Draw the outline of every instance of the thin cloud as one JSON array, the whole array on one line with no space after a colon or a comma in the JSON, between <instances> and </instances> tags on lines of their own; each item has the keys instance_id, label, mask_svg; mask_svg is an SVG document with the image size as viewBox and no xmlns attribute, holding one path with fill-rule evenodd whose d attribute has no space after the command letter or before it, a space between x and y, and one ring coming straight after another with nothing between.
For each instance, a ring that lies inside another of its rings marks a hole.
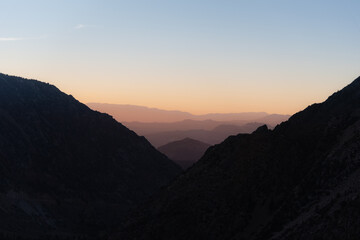
<instances>
[{"instance_id":1,"label":"thin cloud","mask_svg":"<svg viewBox=\"0 0 360 240\"><path fill-rule=\"evenodd\" d=\"M95 25L83 24L77 24L75 27L74 25L74 29L79 30L79 29L88 28L101 27L99 25Z\"/></svg>"},{"instance_id":2,"label":"thin cloud","mask_svg":"<svg viewBox=\"0 0 360 240\"><path fill-rule=\"evenodd\" d=\"M80 29L85 28L85 25L83 24L79 24L75 26L74 29Z\"/></svg>"},{"instance_id":3,"label":"thin cloud","mask_svg":"<svg viewBox=\"0 0 360 240\"><path fill-rule=\"evenodd\" d=\"M18 41L23 40L23 38L11 37L0 37L0 41Z\"/></svg>"}]
</instances>

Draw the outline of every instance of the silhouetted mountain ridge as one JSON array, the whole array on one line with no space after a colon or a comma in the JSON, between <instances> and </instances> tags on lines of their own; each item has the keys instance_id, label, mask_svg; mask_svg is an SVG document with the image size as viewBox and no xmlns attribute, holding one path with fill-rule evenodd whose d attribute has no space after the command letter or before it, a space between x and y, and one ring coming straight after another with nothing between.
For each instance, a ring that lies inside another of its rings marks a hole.
<instances>
[{"instance_id":1,"label":"silhouetted mountain ridge","mask_svg":"<svg viewBox=\"0 0 360 240\"><path fill-rule=\"evenodd\" d=\"M360 77L348 86L328 98L324 103L311 105L271 131L263 126L251 134L241 134L227 138L223 143L209 148L201 159L184 174L155 197L153 201L138 211L119 235L128 239L248 239L310 239L356 239L360 234L359 225L360 193L359 187L360 175Z\"/></svg>"},{"instance_id":2,"label":"silhouetted mountain ridge","mask_svg":"<svg viewBox=\"0 0 360 240\"><path fill-rule=\"evenodd\" d=\"M137 135L116 121L109 115L93 111L69 95L64 94L54 86L34 80L0 74L0 171L1 175L0 188L0 232L8 236L17 235L36 238L46 234L70 237L76 235L90 234L95 237L98 233L120 223L130 209L135 207L181 172L180 168L151 146L146 139Z\"/></svg>"}]
</instances>

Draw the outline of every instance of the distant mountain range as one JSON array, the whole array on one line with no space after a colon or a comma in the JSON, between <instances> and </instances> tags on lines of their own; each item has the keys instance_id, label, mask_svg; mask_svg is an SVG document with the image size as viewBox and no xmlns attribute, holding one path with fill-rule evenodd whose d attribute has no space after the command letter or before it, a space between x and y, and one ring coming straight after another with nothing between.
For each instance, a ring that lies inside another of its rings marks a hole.
<instances>
[{"instance_id":1,"label":"distant mountain range","mask_svg":"<svg viewBox=\"0 0 360 240\"><path fill-rule=\"evenodd\" d=\"M0 74L0 235L0 239L95 239L104 232L119 225L129 211L145 201L155 192L172 180L182 172L181 168L155 149L145 138L138 136L108 115L94 111L79 102L71 96L61 92L54 86L34 80L29 80L17 77Z\"/></svg>"},{"instance_id":2,"label":"distant mountain range","mask_svg":"<svg viewBox=\"0 0 360 240\"><path fill-rule=\"evenodd\" d=\"M263 112L223 113L215 113L200 115L195 115L187 112L177 111L172 111L133 105L112 104L98 103L87 103L88 106L93 109L98 111L107 113L113 116L118 121L122 123L127 122L159 123L172 122L177 122L185 120L195 120L200 121L209 120L227 122L232 121L236 121L243 124L251 122L262 122L271 125L275 125L288 119L291 115L270 114Z\"/></svg>"},{"instance_id":3,"label":"distant mountain range","mask_svg":"<svg viewBox=\"0 0 360 240\"><path fill-rule=\"evenodd\" d=\"M293 116L287 121L271 130L264 125L251 134L241 134L227 138L223 143L209 148L200 160L167 187L153 197L151 201L134 213L125 226L113 239L188 239L235 240L239 239L254 240L311 240L322 239L326 240L357 239L360 235L360 190L359 186L360 178L360 77L342 90L335 93L321 104L314 104Z\"/></svg>"},{"instance_id":4,"label":"distant mountain range","mask_svg":"<svg viewBox=\"0 0 360 240\"><path fill-rule=\"evenodd\" d=\"M250 133L257 129L259 126L264 125L261 123L248 123L240 126L236 125L218 125L211 130L196 129L188 130L168 131L160 132L145 134L144 135L156 148L167 143L180 140L185 138L189 138L196 139L205 143L212 145L220 143L228 137L232 135L236 135L240 133ZM137 132L141 135L143 134Z\"/></svg>"},{"instance_id":5,"label":"distant mountain range","mask_svg":"<svg viewBox=\"0 0 360 240\"><path fill-rule=\"evenodd\" d=\"M145 135L143 136L159 133L166 132L179 131L198 130L202 130L211 131L220 126L228 126L241 127L245 128L256 124L255 130L259 125L259 124L263 125L264 123L253 122L249 123L245 121L225 121L203 120L193 120L187 119L189 120L185 120L177 122L161 122L163 123L158 122L154 123L134 122L123 122L124 125L136 132L140 135Z\"/></svg>"},{"instance_id":6,"label":"distant mountain range","mask_svg":"<svg viewBox=\"0 0 360 240\"><path fill-rule=\"evenodd\" d=\"M179 165L184 169L186 169L192 165L198 160L202 157L205 152L210 146L210 145L190 138L186 138L181 140L172 142L165 145L159 147L158 150L163 153L168 157Z\"/></svg>"},{"instance_id":7,"label":"distant mountain range","mask_svg":"<svg viewBox=\"0 0 360 240\"><path fill-rule=\"evenodd\" d=\"M226 138L231 135L235 135L241 133L250 133L261 125L266 124L272 127L288 119L290 115L269 114L262 112L232 113L224 114L217 114L217 113L201 115L194 115L186 112L162 110L154 108L149 108L140 106L112 104L88 103L89 108L113 115L115 119L134 131L139 135L144 136L156 147L186 138L196 139L212 145L220 143Z\"/></svg>"}]
</instances>

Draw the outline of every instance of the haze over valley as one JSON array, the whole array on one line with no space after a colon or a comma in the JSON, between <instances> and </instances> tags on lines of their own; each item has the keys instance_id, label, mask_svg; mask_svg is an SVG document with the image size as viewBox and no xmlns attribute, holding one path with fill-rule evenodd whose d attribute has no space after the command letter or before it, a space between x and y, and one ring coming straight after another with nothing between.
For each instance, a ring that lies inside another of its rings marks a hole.
<instances>
[{"instance_id":1,"label":"haze over valley","mask_svg":"<svg viewBox=\"0 0 360 240\"><path fill-rule=\"evenodd\" d=\"M88 103L87 105L92 109L107 113L113 116L117 120L138 134L144 136L156 147L186 138L190 138L204 142L211 145L220 143L226 138L231 135L235 135L241 133L251 133L259 126L266 124L271 128L286 120L291 116L278 114L270 114L263 112L233 113L216 113L201 115L194 115L190 113L177 111L169 111L158 109L139 106L128 105L110 104Z\"/></svg>"}]
</instances>

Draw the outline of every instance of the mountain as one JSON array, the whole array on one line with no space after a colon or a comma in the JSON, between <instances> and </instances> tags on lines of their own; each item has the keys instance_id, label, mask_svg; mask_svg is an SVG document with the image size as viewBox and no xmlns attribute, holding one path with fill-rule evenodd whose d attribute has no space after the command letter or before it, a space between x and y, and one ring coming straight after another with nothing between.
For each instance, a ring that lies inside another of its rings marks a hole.
<instances>
[{"instance_id":1,"label":"mountain","mask_svg":"<svg viewBox=\"0 0 360 240\"><path fill-rule=\"evenodd\" d=\"M151 123L141 122L123 122L122 124L136 132L137 134L146 136L147 135L159 133L164 132L178 131L199 130L205 130L210 131L220 126L230 126L243 128L247 128L255 125L260 126L257 124L266 124L266 122L249 122L240 120L236 121L225 121L203 120L194 120L188 119L183 121L175 122L155 122ZM282 122L278 122L275 124L271 124L271 126L275 126ZM271 117L271 115L268 116Z\"/></svg>"},{"instance_id":2,"label":"mountain","mask_svg":"<svg viewBox=\"0 0 360 240\"><path fill-rule=\"evenodd\" d=\"M131 122L135 121L148 122L171 122L180 121L192 118L192 114L186 112L176 111L171 111L154 108L150 108L142 106L130 105L115 104L97 103L86 103L92 109L107 113L111 115L120 122Z\"/></svg>"},{"instance_id":3,"label":"mountain","mask_svg":"<svg viewBox=\"0 0 360 240\"><path fill-rule=\"evenodd\" d=\"M164 154L170 159L177 163L179 165L186 169L196 162L196 161L200 159L205 152L210 146L209 144L205 143L190 138L186 138L181 140L169 143L165 145L159 147L158 150Z\"/></svg>"},{"instance_id":4,"label":"mountain","mask_svg":"<svg viewBox=\"0 0 360 240\"><path fill-rule=\"evenodd\" d=\"M114 239L180 239L203 239L216 240L245 239L252 240L275 239L279 240L292 239L305 239L309 240L322 239L357 239L360 234L359 224L360 192L360 77L342 90L335 93L321 104L314 104L296 114L273 130L270 130L264 125L251 134L241 134L227 138L223 143L209 148L203 157L173 183L154 196L150 202L134 213L125 226Z\"/></svg>"},{"instance_id":5,"label":"mountain","mask_svg":"<svg viewBox=\"0 0 360 240\"><path fill-rule=\"evenodd\" d=\"M210 120L196 120L186 119L186 120L174 122L149 122L151 123L143 122L123 122L121 123L138 134L145 136L150 134L154 134L164 132L177 131L200 130L212 130L216 127L223 124L243 125L247 122L238 121L240 122L225 122Z\"/></svg>"},{"instance_id":6,"label":"mountain","mask_svg":"<svg viewBox=\"0 0 360 240\"><path fill-rule=\"evenodd\" d=\"M211 145L220 143L224 140L231 135L236 135L240 133L250 133L256 129L263 124L259 123L249 123L242 126L228 124L220 125L216 126L214 129L210 130L196 129L179 131L169 131L147 134L144 135L150 142L152 144L156 147L160 146L173 141L177 141L186 138L198 139L199 140L211 144Z\"/></svg>"},{"instance_id":7,"label":"mountain","mask_svg":"<svg viewBox=\"0 0 360 240\"><path fill-rule=\"evenodd\" d=\"M181 172L180 168L157 150L143 137L138 136L108 115L91 110L69 95L63 93L54 86L34 80L29 80L17 77L0 74L0 239L38 239L43 238L70 239L88 236L96 237L99 232L107 230L123 221L128 211L144 201L161 187L167 184Z\"/></svg>"},{"instance_id":8,"label":"mountain","mask_svg":"<svg viewBox=\"0 0 360 240\"><path fill-rule=\"evenodd\" d=\"M264 112L245 112L241 113L214 113L202 115L198 115L196 116L196 120L203 120L210 119L216 121L245 121L246 123L251 122L261 122L262 119L266 120L267 118L271 120L271 123L265 122L263 122L269 124L273 125L274 121L277 124L287 120L290 116L290 115L273 114L269 114Z\"/></svg>"},{"instance_id":9,"label":"mountain","mask_svg":"<svg viewBox=\"0 0 360 240\"><path fill-rule=\"evenodd\" d=\"M267 124L272 127L288 119L290 115L268 114L263 112L233 113L219 114L215 113L202 115L194 115L189 113L177 111L169 111L138 106L128 105L89 103L88 106L94 109L111 114L120 122L130 129L134 130L138 135L145 136L156 148L173 141L177 141L186 138L191 138L212 144L217 144L221 142L230 135L234 135L240 133L249 133L253 131L259 126L263 124Z\"/></svg>"},{"instance_id":10,"label":"mountain","mask_svg":"<svg viewBox=\"0 0 360 240\"><path fill-rule=\"evenodd\" d=\"M110 114L117 120L122 123L127 122L159 123L174 122L180 122L186 120L192 120L203 121L207 120L220 121L242 121L242 124L253 122L262 122L266 124L275 125L286 120L291 116L288 115L270 114L263 112L222 113L215 113L200 115L195 115L187 112L177 111L172 111L133 105L112 104L98 103L87 103L88 106L93 109ZM267 119L271 120L270 122L266 121L259 121L262 120L267 120Z\"/></svg>"}]
</instances>

